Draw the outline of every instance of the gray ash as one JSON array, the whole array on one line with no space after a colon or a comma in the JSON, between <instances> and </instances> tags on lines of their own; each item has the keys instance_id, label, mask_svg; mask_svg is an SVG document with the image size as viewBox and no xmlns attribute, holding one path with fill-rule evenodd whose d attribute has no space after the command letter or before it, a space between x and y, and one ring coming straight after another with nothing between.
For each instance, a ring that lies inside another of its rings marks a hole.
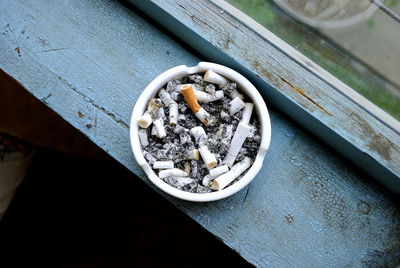
<instances>
[{"instance_id":1,"label":"gray ash","mask_svg":"<svg viewBox=\"0 0 400 268\"><path fill-rule=\"evenodd\" d=\"M229 117L225 120L221 118L221 110L229 114L229 104L231 100L228 94L238 87L235 83L229 83L224 89L225 96L221 99L213 102L200 104L206 111L210 113L215 121L212 125L205 126L196 117L192 112L179 90L179 86L186 83L195 84L207 92L212 92L216 90L221 90L216 86L203 80L203 74L188 75L182 79L169 81L164 87L171 96L172 99L177 102L179 114L178 119L178 125L174 127L169 125L169 108L164 106L162 117L165 113L164 125L167 136L163 140L151 134L152 126L146 129L147 134L149 141L149 145L144 148L144 156L151 166L155 161L172 160L177 168L184 170L186 161L190 167L190 175L187 179L180 181L173 177L163 178L165 182L181 190L196 193L207 193L213 191L202 185L202 178L210 173L201 157L199 160L185 160L188 152L197 148L194 138L189 134L189 130L194 127L199 126L203 127L208 136L207 143L210 150L218 160L218 165L221 165L226 155L230 145L231 140L242 116L242 112L240 111L234 115ZM260 125L253 111L250 124L254 129L249 137L247 137L236 159L235 164L247 157L254 161L258 152L261 140ZM232 184L241 178L245 173L235 180ZM159 170L153 170L157 175Z\"/></svg>"}]
</instances>

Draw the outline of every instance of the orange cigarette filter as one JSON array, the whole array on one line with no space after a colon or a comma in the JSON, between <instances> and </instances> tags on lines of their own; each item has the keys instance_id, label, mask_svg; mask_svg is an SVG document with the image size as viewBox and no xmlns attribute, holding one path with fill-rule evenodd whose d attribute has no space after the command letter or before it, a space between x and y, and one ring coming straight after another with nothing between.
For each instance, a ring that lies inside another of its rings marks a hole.
<instances>
[{"instance_id":1,"label":"orange cigarette filter","mask_svg":"<svg viewBox=\"0 0 400 268\"><path fill-rule=\"evenodd\" d=\"M200 108L201 106L199 105L192 86L193 85L187 84L183 85L182 85L180 89L184 97L191 109L194 114L196 114Z\"/></svg>"}]
</instances>

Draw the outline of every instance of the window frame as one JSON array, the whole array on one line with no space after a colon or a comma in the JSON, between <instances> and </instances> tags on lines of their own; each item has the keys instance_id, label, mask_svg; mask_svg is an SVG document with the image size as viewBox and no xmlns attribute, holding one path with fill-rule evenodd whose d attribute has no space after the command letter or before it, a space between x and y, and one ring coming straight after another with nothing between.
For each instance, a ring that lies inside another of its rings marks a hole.
<instances>
[{"instance_id":1,"label":"window frame","mask_svg":"<svg viewBox=\"0 0 400 268\"><path fill-rule=\"evenodd\" d=\"M127 0L169 31L187 45L209 60L235 69L247 77L260 91L269 105L273 105L379 181L383 183L393 191L400 193L400 122L352 89L245 14L223 0L198 0L194 1L176 0L169 1L155 0L144 1L138 0ZM254 50L246 49L254 45Z\"/></svg>"}]
</instances>

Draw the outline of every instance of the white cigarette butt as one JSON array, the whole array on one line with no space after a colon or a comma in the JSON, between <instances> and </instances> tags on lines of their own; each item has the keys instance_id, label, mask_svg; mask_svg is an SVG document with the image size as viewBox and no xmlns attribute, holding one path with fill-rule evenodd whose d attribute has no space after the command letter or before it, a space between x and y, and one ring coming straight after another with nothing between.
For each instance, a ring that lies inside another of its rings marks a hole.
<instances>
[{"instance_id":1,"label":"white cigarette butt","mask_svg":"<svg viewBox=\"0 0 400 268\"><path fill-rule=\"evenodd\" d=\"M144 129L140 129L138 133L140 141L142 145L142 147L145 147L149 145L147 133L148 132Z\"/></svg>"},{"instance_id":2,"label":"white cigarette butt","mask_svg":"<svg viewBox=\"0 0 400 268\"><path fill-rule=\"evenodd\" d=\"M186 160L199 160L199 150L197 149L192 149L194 150L190 150L186 156Z\"/></svg>"},{"instance_id":3,"label":"white cigarette butt","mask_svg":"<svg viewBox=\"0 0 400 268\"><path fill-rule=\"evenodd\" d=\"M232 92L229 93L229 97L230 95L231 99L235 99L233 98L237 97L242 100L244 99L244 98L243 94L239 93L240 92L236 89L233 89Z\"/></svg>"},{"instance_id":4,"label":"white cigarette butt","mask_svg":"<svg viewBox=\"0 0 400 268\"><path fill-rule=\"evenodd\" d=\"M220 114L221 115L221 119L225 120L229 118L231 116L229 114L222 110Z\"/></svg>"},{"instance_id":5,"label":"white cigarette butt","mask_svg":"<svg viewBox=\"0 0 400 268\"><path fill-rule=\"evenodd\" d=\"M233 115L245 107L245 103L237 96L230 102L230 108L229 106L230 112L230 114Z\"/></svg>"},{"instance_id":6,"label":"white cigarette butt","mask_svg":"<svg viewBox=\"0 0 400 268\"><path fill-rule=\"evenodd\" d=\"M214 178L225 173L229 171L229 169L227 165L224 165L217 167L209 170L209 173L212 178Z\"/></svg>"},{"instance_id":7,"label":"white cigarette butt","mask_svg":"<svg viewBox=\"0 0 400 268\"><path fill-rule=\"evenodd\" d=\"M184 170L189 174L190 174L191 168L189 162L185 162L184 166Z\"/></svg>"},{"instance_id":8,"label":"white cigarette butt","mask_svg":"<svg viewBox=\"0 0 400 268\"><path fill-rule=\"evenodd\" d=\"M194 91L195 95L198 101L200 102L204 102L208 103L209 102L213 102L223 98L224 96L224 92L221 90L215 91L214 95L203 91L195 90Z\"/></svg>"},{"instance_id":9,"label":"white cigarette butt","mask_svg":"<svg viewBox=\"0 0 400 268\"><path fill-rule=\"evenodd\" d=\"M205 142L205 141L207 138L207 136L203 128L199 126L198 127L194 127L190 129L190 133L195 139L196 143L200 144L201 143Z\"/></svg>"},{"instance_id":10,"label":"white cigarette butt","mask_svg":"<svg viewBox=\"0 0 400 268\"><path fill-rule=\"evenodd\" d=\"M228 152L223 162L229 165L230 166L232 166L244 142L251 130L251 128L248 124L239 123L239 124L232 139Z\"/></svg>"},{"instance_id":11,"label":"white cigarette butt","mask_svg":"<svg viewBox=\"0 0 400 268\"><path fill-rule=\"evenodd\" d=\"M226 86L228 82L228 80L222 76L218 74L211 70L209 70L205 73L204 78L204 80L211 83L219 85L220 88L222 88Z\"/></svg>"},{"instance_id":12,"label":"white cigarette butt","mask_svg":"<svg viewBox=\"0 0 400 268\"><path fill-rule=\"evenodd\" d=\"M202 185L208 187L212 186L210 185L210 181L211 182L213 178L208 174L209 175L204 176L202 181Z\"/></svg>"},{"instance_id":13,"label":"white cigarette butt","mask_svg":"<svg viewBox=\"0 0 400 268\"><path fill-rule=\"evenodd\" d=\"M178 121L178 114L179 116L178 110L178 106L176 102L172 99L170 94L164 89L161 89L159 93L160 98L161 100L164 104L166 106L169 108L169 121L172 126L176 125Z\"/></svg>"},{"instance_id":14,"label":"white cigarette butt","mask_svg":"<svg viewBox=\"0 0 400 268\"><path fill-rule=\"evenodd\" d=\"M231 170L226 173L221 175L213 180L211 184L210 188L214 190L221 190L223 189L238 177L246 170L251 166L252 162L250 158L246 157L246 158L231 168Z\"/></svg>"},{"instance_id":15,"label":"white cigarette butt","mask_svg":"<svg viewBox=\"0 0 400 268\"><path fill-rule=\"evenodd\" d=\"M155 136L158 137L158 133L156 128L153 124L151 131L151 136Z\"/></svg>"},{"instance_id":16,"label":"white cigarette butt","mask_svg":"<svg viewBox=\"0 0 400 268\"><path fill-rule=\"evenodd\" d=\"M212 84L210 84L206 86L205 91L211 94L214 94L215 92L215 86Z\"/></svg>"},{"instance_id":17,"label":"white cigarette butt","mask_svg":"<svg viewBox=\"0 0 400 268\"><path fill-rule=\"evenodd\" d=\"M153 163L153 168L156 169L170 169L174 168L174 162L172 161L157 161Z\"/></svg>"},{"instance_id":18,"label":"white cigarette butt","mask_svg":"<svg viewBox=\"0 0 400 268\"><path fill-rule=\"evenodd\" d=\"M151 125L153 120L152 116L154 116L157 111L162 104L160 99L152 98L149 101L147 110L138 120L138 125L143 128L147 128Z\"/></svg>"},{"instance_id":19,"label":"white cigarette butt","mask_svg":"<svg viewBox=\"0 0 400 268\"><path fill-rule=\"evenodd\" d=\"M205 144L203 144L199 146L199 151L202 158L205 163L207 168L210 169L214 168L217 164L217 161L214 155L210 152L208 146Z\"/></svg>"},{"instance_id":20,"label":"white cigarette butt","mask_svg":"<svg viewBox=\"0 0 400 268\"><path fill-rule=\"evenodd\" d=\"M201 107L200 108L195 115L203 124L207 126L208 125L213 123L213 120L210 114L205 110Z\"/></svg>"},{"instance_id":21,"label":"white cigarette butt","mask_svg":"<svg viewBox=\"0 0 400 268\"><path fill-rule=\"evenodd\" d=\"M194 182L195 180L192 178L183 176L171 176L173 177L168 177L164 179L167 183L171 185L171 184L178 188L181 188Z\"/></svg>"},{"instance_id":22,"label":"white cigarette butt","mask_svg":"<svg viewBox=\"0 0 400 268\"><path fill-rule=\"evenodd\" d=\"M175 126L173 125L177 125L178 121L178 117L179 113L178 111L178 107L177 103L172 103L169 107L169 117L170 125Z\"/></svg>"},{"instance_id":23,"label":"white cigarette butt","mask_svg":"<svg viewBox=\"0 0 400 268\"><path fill-rule=\"evenodd\" d=\"M162 139L166 137L166 132L164 126L164 124L161 118L159 118L154 121L154 125L157 131L158 135L158 137Z\"/></svg>"},{"instance_id":24,"label":"white cigarette butt","mask_svg":"<svg viewBox=\"0 0 400 268\"><path fill-rule=\"evenodd\" d=\"M253 103L245 103L245 105L244 109L242 113L242 118L240 122L245 124L249 124L254 105Z\"/></svg>"},{"instance_id":25,"label":"white cigarette butt","mask_svg":"<svg viewBox=\"0 0 400 268\"><path fill-rule=\"evenodd\" d=\"M171 104L176 102L172 100L171 96L165 89L161 89L159 92L159 96L161 100L164 104L164 105L168 107Z\"/></svg>"},{"instance_id":26,"label":"white cigarette butt","mask_svg":"<svg viewBox=\"0 0 400 268\"><path fill-rule=\"evenodd\" d=\"M165 112L163 107L161 107L157 110L156 117L159 118L160 118L164 121L166 118Z\"/></svg>"},{"instance_id":27,"label":"white cigarette butt","mask_svg":"<svg viewBox=\"0 0 400 268\"><path fill-rule=\"evenodd\" d=\"M185 171L180 169L174 168L170 168L172 169L166 169L159 172L159 176L160 178L173 177L177 176L178 177L186 177L190 175Z\"/></svg>"},{"instance_id":28,"label":"white cigarette butt","mask_svg":"<svg viewBox=\"0 0 400 268\"><path fill-rule=\"evenodd\" d=\"M152 123L152 118L150 112L146 111L138 120L138 125L142 128L148 128Z\"/></svg>"},{"instance_id":29,"label":"white cigarette butt","mask_svg":"<svg viewBox=\"0 0 400 268\"><path fill-rule=\"evenodd\" d=\"M196 142L199 146L199 150L200 154L208 169L211 169L215 167L217 163L217 161L214 155L210 152L206 142L207 140L207 136L203 128L201 127L195 127L190 130L190 134L195 138Z\"/></svg>"},{"instance_id":30,"label":"white cigarette butt","mask_svg":"<svg viewBox=\"0 0 400 268\"><path fill-rule=\"evenodd\" d=\"M153 155L148 152L144 150L143 153L144 157L148 160L150 164L152 164L158 160L153 156Z\"/></svg>"}]
</instances>

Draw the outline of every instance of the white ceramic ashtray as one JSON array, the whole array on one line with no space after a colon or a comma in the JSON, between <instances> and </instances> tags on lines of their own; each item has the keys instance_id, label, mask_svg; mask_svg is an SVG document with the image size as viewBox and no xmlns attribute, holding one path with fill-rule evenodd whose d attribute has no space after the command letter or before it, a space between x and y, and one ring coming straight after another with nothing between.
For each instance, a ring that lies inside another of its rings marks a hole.
<instances>
[{"instance_id":1,"label":"white ceramic ashtray","mask_svg":"<svg viewBox=\"0 0 400 268\"><path fill-rule=\"evenodd\" d=\"M136 102L131 118L130 135L132 150L137 162L152 183L165 192L175 197L185 200L199 202L214 201L230 196L242 189L253 180L261 168L270 143L271 133L270 119L266 105L257 89L244 76L229 68L215 63L201 62L197 66L189 67L183 65L167 70L152 81L144 90Z\"/></svg>"}]
</instances>

